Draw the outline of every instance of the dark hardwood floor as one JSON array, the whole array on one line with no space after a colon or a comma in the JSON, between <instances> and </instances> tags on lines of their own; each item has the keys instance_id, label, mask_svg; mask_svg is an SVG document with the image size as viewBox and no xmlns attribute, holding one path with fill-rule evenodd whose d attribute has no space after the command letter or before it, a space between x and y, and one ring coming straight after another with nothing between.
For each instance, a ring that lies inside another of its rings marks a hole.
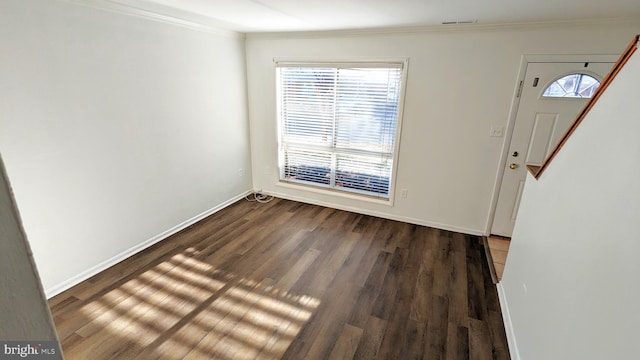
<instances>
[{"instance_id":1,"label":"dark hardwood floor","mask_svg":"<svg viewBox=\"0 0 640 360\"><path fill-rule=\"evenodd\" d=\"M486 264L481 239L476 237L285 200L277 199L267 204L240 201L49 300L66 359L452 359L508 359L509 355L497 295Z\"/></svg>"}]
</instances>

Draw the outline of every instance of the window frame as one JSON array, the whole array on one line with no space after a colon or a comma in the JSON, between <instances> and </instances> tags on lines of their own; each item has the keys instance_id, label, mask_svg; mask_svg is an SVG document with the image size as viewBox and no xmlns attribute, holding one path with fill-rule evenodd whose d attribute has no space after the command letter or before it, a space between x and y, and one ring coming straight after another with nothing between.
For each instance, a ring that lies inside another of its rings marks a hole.
<instances>
[{"instance_id":1,"label":"window frame","mask_svg":"<svg viewBox=\"0 0 640 360\"><path fill-rule=\"evenodd\" d=\"M594 79L599 83L598 87L602 85L603 79L599 75L589 71L580 71L576 72L568 72L556 77L546 84L541 90L539 98L545 100L555 100L559 99L564 100L572 100L570 99L579 100L587 100L594 96L597 89L594 92L591 97L565 96L544 96L545 92L557 81L562 79L568 76L575 75L585 75L590 77Z\"/></svg>"},{"instance_id":2,"label":"window frame","mask_svg":"<svg viewBox=\"0 0 640 360\"><path fill-rule=\"evenodd\" d=\"M302 190L327 195L359 200L392 206L395 199L395 188L398 168L402 128L406 91L409 58L363 59L311 59L273 58L274 65L273 70L275 88L277 147L278 172L277 185L291 189ZM280 115L281 97L280 84L277 72L279 67L324 67L347 68L371 68L390 67L399 68L401 73L398 100L397 119L393 149L391 173L389 179L389 189L388 198L368 194L357 191L344 190L322 186L318 184L289 181L283 179L284 168L282 131L283 125Z\"/></svg>"}]
</instances>

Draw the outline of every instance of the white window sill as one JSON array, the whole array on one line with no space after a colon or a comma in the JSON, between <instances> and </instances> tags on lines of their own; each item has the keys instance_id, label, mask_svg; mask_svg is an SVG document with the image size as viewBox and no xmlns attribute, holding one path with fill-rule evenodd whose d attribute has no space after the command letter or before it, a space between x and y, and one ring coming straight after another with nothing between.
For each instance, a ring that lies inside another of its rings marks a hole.
<instances>
[{"instance_id":1,"label":"white window sill","mask_svg":"<svg viewBox=\"0 0 640 360\"><path fill-rule=\"evenodd\" d=\"M345 192L337 190L319 188L314 186L299 184L283 181L278 181L275 186L291 189L300 190L317 194L325 195L372 203L387 206L393 206L394 201L393 200L394 197L392 192L389 199L381 199L367 195L361 195L354 193Z\"/></svg>"}]
</instances>

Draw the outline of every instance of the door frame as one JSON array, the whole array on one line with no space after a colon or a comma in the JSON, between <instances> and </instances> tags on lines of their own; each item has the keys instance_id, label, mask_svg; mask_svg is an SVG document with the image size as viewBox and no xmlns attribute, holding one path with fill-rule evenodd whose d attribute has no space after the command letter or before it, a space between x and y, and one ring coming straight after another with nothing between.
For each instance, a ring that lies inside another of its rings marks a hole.
<instances>
[{"instance_id":1,"label":"door frame","mask_svg":"<svg viewBox=\"0 0 640 360\"><path fill-rule=\"evenodd\" d=\"M489 237L494 219L501 185L504 176L506 163L508 159L508 151L511 144L511 140L519 106L520 98L518 94L520 90L521 84L524 80L527 68L529 63L558 63L581 62L608 62L615 63L619 57L619 54L524 54L521 57L518 73L513 92L509 115L504 134L504 138L501 150L498 169L496 174L493 191L491 198L490 209L485 226L484 235Z\"/></svg>"}]
</instances>

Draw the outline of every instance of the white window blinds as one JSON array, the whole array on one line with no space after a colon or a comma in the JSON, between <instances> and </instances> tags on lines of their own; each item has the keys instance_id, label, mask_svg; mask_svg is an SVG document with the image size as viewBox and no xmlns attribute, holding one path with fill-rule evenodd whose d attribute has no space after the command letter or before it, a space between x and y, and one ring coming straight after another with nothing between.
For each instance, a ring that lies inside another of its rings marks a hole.
<instances>
[{"instance_id":1,"label":"white window blinds","mask_svg":"<svg viewBox=\"0 0 640 360\"><path fill-rule=\"evenodd\" d=\"M280 180L317 186L389 199L390 194L396 137L399 121L400 88L403 68L401 63L389 64L350 64L334 65L277 63L278 111L280 131Z\"/></svg>"}]
</instances>

